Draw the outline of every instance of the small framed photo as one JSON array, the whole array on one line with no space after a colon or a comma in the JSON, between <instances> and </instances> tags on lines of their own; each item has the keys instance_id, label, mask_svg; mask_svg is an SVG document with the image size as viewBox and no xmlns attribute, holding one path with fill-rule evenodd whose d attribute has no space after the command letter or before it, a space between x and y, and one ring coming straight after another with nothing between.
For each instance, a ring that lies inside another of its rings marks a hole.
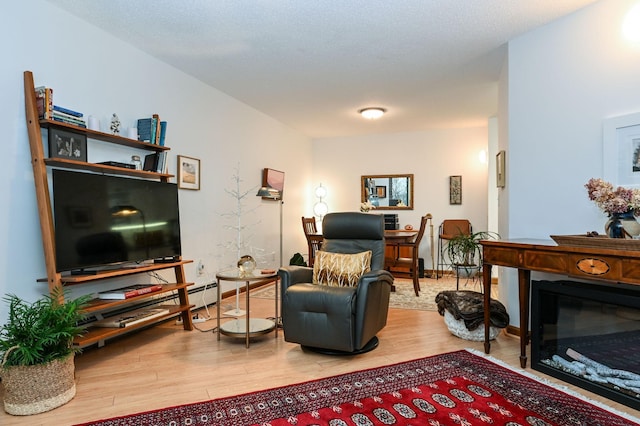
<instances>
[{"instance_id":1,"label":"small framed photo","mask_svg":"<svg viewBox=\"0 0 640 426\"><path fill-rule=\"evenodd\" d=\"M506 154L504 150L501 150L496 156L496 186L500 188L504 188L506 184Z\"/></svg>"},{"instance_id":2,"label":"small framed photo","mask_svg":"<svg viewBox=\"0 0 640 426\"><path fill-rule=\"evenodd\" d=\"M177 158L177 171L178 187L182 189L200 190L200 182L201 178L200 161L199 159L178 155Z\"/></svg>"},{"instance_id":3,"label":"small framed photo","mask_svg":"<svg viewBox=\"0 0 640 426\"><path fill-rule=\"evenodd\" d=\"M450 188L450 205L457 205L462 203L462 185L461 181L462 177L459 175L454 176L450 176L450 182L449 180Z\"/></svg>"},{"instance_id":4,"label":"small framed photo","mask_svg":"<svg viewBox=\"0 0 640 426\"><path fill-rule=\"evenodd\" d=\"M384 199L382 198L387 198L387 187L385 186L376 186L376 191L378 198Z\"/></svg>"},{"instance_id":5,"label":"small framed photo","mask_svg":"<svg viewBox=\"0 0 640 426\"><path fill-rule=\"evenodd\" d=\"M87 139L86 135L51 127L48 131L49 153L49 158L62 158L86 162L87 160Z\"/></svg>"}]
</instances>

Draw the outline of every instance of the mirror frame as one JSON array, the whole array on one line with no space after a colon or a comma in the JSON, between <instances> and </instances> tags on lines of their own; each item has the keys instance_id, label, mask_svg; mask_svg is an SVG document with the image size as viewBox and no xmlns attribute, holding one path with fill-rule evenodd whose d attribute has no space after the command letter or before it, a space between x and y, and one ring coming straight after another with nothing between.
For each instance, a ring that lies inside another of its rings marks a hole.
<instances>
[{"instance_id":1,"label":"mirror frame","mask_svg":"<svg viewBox=\"0 0 640 426\"><path fill-rule=\"evenodd\" d=\"M409 201L407 206L375 206L376 210L414 210L414 174L384 174L382 175L365 175L361 176L361 202L363 203L368 200L368 195L367 187L365 183L367 179L384 179L403 178L407 178L409 182Z\"/></svg>"}]
</instances>

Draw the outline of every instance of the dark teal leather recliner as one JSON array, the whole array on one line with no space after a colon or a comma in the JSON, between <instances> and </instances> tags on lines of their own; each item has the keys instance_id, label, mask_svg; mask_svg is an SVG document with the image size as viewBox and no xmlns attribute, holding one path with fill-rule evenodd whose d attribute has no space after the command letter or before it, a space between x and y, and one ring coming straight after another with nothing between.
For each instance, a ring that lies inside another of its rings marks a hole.
<instances>
[{"instance_id":1,"label":"dark teal leather recliner","mask_svg":"<svg viewBox=\"0 0 640 426\"><path fill-rule=\"evenodd\" d=\"M356 287L338 287L312 284L313 268L309 267L291 266L280 268L278 274L281 281L282 311L282 324L286 342L300 343L304 347L317 351L335 354L350 354L366 352L378 346L376 334L386 325L390 294L393 283L393 277L389 272L384 270L384 220L382 215L347 212L343 213L330 213L324 217L322 230L324 239L321 251L348 254L353 254L372 250L371 271L361 276Z\"/></svg>"}]
</instances>

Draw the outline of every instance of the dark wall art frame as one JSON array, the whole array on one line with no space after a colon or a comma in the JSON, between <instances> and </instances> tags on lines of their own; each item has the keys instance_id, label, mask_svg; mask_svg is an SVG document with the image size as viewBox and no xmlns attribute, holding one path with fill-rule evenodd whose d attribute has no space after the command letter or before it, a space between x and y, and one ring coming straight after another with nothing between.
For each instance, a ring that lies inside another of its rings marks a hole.
<instances>
[{"instance_id":1,"label":"dark wall art frame","mask_svg":"<svg viewBox=\"0 0 640 426\"><path fill-rule=\"evenodd\" d=\"M73 160L87 162L87 136L82 134L76 133L70 131L54 128L50 128L48 132L49 158L60 158Z\"/></svg>"}]
</instances>

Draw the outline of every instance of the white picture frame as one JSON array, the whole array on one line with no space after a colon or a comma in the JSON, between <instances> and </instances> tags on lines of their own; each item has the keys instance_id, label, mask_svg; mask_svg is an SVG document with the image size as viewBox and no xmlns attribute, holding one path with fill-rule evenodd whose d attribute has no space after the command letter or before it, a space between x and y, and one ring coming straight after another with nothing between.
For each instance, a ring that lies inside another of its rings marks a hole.
<instances>
[{"instance_id":1,"label":"white picture frame","mask_svg":"<svg viewBox=\"0 0 640 426\"><path fill-rule=\"evenodd\" d=\"M604 120L603 125L603 179L611 183L615 186L621 186L633 188L640 188L640 113L633 113L631 114L614 117Z\"/></svg>"}]
</instances>

